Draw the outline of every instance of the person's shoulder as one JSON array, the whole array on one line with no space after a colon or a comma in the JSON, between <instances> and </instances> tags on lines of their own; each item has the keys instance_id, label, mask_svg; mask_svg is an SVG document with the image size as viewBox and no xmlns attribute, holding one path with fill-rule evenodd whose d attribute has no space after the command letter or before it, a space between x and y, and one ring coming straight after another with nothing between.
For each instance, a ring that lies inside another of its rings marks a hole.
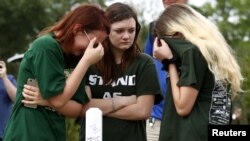
<instances>
[{"instance_id":1,"label":"person's shoulder","mask_svg":"<svg viewBox=\"0 0 250 141\"><path fill-rule=\"evenodd\" d=\"M151 42L153 42L156 35L155 36L155 32L154 28L155 30L155 25L156 21L152 21L151 23L150 21L149 28L149 33Z\"/></svg>"},{"instance_id":2,"label":"person's shoulder","mask_svg":"<svg viewBox=\"0 0 250 141\"><path fill-rule=\"evenodd\" d=\"M51 34L47 34L40 36L34 40L33 44L37 44L35 43L42 44L51 43L55 43L56 41L52 36Z\"/></svg>"},{"instance_id":3,"label":"person's shoulder","mask_svg":"<svg viewBox=\"0 0 250 141\"><path fill-rule=\"evenodd\" d=\"M149 55L145 53L140 53L138 56L139 59L142 60L148 60L153 58Z\"/></svg>"},{"instance_id":4,"label":"person's shoulder","mask_svg":"<svg viewBox=\"0 0 250 141\"><path fill-rule=\"evenodd\" d=\"M15 80L15 77L11 74L9 74L7 75L8 79L13 80Z\"/></svg>"},{"instance_id":5,"label":"person's shoulder","mask_svg":"<svg viewBox=\"0 0 250 141\"><path fill-rule=\"evenodd\" d=\"M7 74L8 78L13 78L15 77L11 74Z\"/></svg>"},{"instance_id":6,"label":"person's shoulder","mask_svg":"<svg viewBox=\"0 0 250 141\"><path fill-rule=\"evenodd\" d=\"M40 36L33 41L31 45L31 49L32 48L39 50L41 50L54 49L50 47L53 46L58 46L58 44L56 40L55 40L51 34L46 34L41 36Z\"/></svg>"},{"instance_id":7,"label":"person's shoulder","mask_svg":"<svg viewBox=\"0 0 250 141\"><path fill-rule=\"evenodd\" d=\"M197 45L195 45L189 41L181 39L175 38L163 38L166 43L168 43L168 44L171 48L173 50L177 53L180 54L182 54L186 52L191 52L195 51L193 52L199 51L197 47L195 46Z\"/></svg>"},{"instance_id":8,"label":"person's shoulder","mask_svg":"<svg viewBox=\"0 0 250 141\"><path fill-rule=\"evenodd\" d=\"M205 59L204 58L204 57L200 50L196 45L192 44L188 46L183 49L183 56L189 56L187 57L197 58L195 59L200 61Z\"/></svg>"},{"instance_id":9,"label":"person's shoulder","mask_svg":"<svg viewBox=\"0 0 250 141\"><path fill-rule=\"evenodd\" d=\"M136 64L138 67L143 68L147 68L148 70L148 67L146 66L155 65L154 60L151 56L145 53L140 53L137 57L137 59L135 59L134 64Z\"/></svg>"},{"instance_id":10,"label":"person's shoulder","mask_svg":"<svg viewBox=\"0 0 250 141\"><path fill-rule=\"evenodd\" d=\"M189 44L187 44L185 48L184 47L183 52L187 52L200 53L200 52L199 48L195 45L191 43Z\"/></svg>"},{"instance_id":11,"label":"person's shoulder","mask_svg":"<svg viewBox=\"0 0 250 141\"><path fill-rule=\"evenodd\" d=\"M154 20L155 21L151 21L149 24L150 27L153 27L155 25L156 21Z\"/></svg>"}]
</instances>

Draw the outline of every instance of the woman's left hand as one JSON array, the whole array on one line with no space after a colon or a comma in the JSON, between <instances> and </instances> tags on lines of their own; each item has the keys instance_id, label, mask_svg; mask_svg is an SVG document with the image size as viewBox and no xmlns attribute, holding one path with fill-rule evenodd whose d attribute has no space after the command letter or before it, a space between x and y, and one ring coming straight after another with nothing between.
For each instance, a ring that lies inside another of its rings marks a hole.
<instances>
[{"instance_id":1,"label":"woman's left hand","mask_svg":"<svg viewBox=\"0 0 250 141\"><path fill-rule=\"evenodd\" d=\"M5 62L0 60L0 78L2 78L6 76L6 73L7 69L6 71L6 66Z\"/></svg>"},{"instance_id":2,"label":"woman's left hand","mask_svg":"<svg viewBox=\"0 0 250 141\"><path fill-rule=\"evenodd\" d=\"M22 100L22 103L27 104L36 105L45 106L49 106L49 102L47 100L43 99L41 95L38 87L36 87L28 85L24 85L24 88L22 94L25 99Z\"/></svg>"},{"instance_id":3,"label":"woman's left hand","mask_svg":"<svg viewBox=\"0 0 250 141\"><path fill-rule=\"evenodd\" d=\"M157 36L154 41L153 53L153 57L158 59L160 60L169 59L173 58L173 55L171 50L167 43L162 39L159 39Z\"/></svg>"}]
</instances>

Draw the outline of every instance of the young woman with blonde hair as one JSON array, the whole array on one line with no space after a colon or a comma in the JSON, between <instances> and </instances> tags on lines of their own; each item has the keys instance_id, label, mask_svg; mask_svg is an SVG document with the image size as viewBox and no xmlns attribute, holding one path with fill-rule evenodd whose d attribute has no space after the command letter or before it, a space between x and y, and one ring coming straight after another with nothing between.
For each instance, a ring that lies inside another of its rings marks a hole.
<instances>
[{"instance_id":1,"label":"young woman with blonde hair","mask_svg":"<svg viewBox=\"0 0 250 141\"><path fill-rule=\"evenodd\" d=\"M214 24L190 7L182 4L172 4L166 8L157 21L155 26L155 30L158 37L154 43L154 56L162 61L165 70L168 70L170 78L170 87L168 90L169 93L166 98L160 136L159 141L185 141L183 140L202 141L207 140L207 130L209 124L220 125L230 124L232 111L232 97L242 91L241 86L243 78L240 71L240 68L233 54L232 50L222 35Z\"/></svg>"}]
</instances>

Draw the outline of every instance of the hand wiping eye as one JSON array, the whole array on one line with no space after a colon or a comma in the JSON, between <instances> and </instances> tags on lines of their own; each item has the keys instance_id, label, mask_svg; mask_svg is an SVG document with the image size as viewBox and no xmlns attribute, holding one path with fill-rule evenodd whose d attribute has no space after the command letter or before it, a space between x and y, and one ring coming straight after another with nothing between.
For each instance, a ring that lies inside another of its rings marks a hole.
<instances>
[{"instance_id":1,"label":"hand wiping eye","mask_svg":"<svg viewBox=\"0 0 250 141\"><path fill-rule=\"evenodd\" d=\"M90 41L90 39L86 31L84 30L83 30L85 34L89 41ZM93 48L96 48L97 47L99 43L94 43Z\"/></svg>"}]
</instances>

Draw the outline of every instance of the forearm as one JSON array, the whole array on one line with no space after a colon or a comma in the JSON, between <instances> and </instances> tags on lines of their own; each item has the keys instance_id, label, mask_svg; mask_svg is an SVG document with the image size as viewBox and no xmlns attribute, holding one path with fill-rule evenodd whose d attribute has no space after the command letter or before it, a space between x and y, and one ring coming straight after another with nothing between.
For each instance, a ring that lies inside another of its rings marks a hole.
<instances>
[{"instance_id":1,"label":"forearm","mask_svg":"<svg viewBox=\"0 0 250 141\"><path fill-rule=\"evenodd\" d=\"M3 79L3 82L6 90L8 94L8 95L13 102L15 102L16 96L16 90L17 90L16 86L14 86L8 78L6 74L2 79Z\"/></svg>"},{"instance_id":2,"label":"forearm","mask_svg":"<svg viewBox=\"0 0 250 141\"><path fill-rule=\"evenodd\" d=\"M110 98L111 99L91 99L90 102L89 102L85 105L84 105L83 109L81 113L83 113L80 115L85 115L86 111L90 108L96 107L100 109L102 111L103 115L105 115L114 111L114 110L118 110L122 108L127 105L124 105L118 100Z\"/></svg>"},{"instance_id":3,"label":"forearm","mask_svg":"<svg viewBox=\"0 0 250 141\"><path fill-rule=\"evenodd\" d=\"M150 117L152 108L153 106L154 100L154 96L152 95L142 95L144 96L139 96L136 103L125 107L120 109L121 110L117 110L114 112L110 113L106 116L111 117L112 117L125 120L142 120L146 119Z\"/></svg>"},{"instance_id":4,"label":"forearm","mask_svg":"<svg viewBox=\"0 0 250 141\"><path fill-rule=\"evenodd\" d=\"M65 116L68 117L74 117L72 118L78 117L81 113L81 111L83 107L83 105L73 100L69 100L64 106L60 108L54 107L53 106L49 101L44 99L32 100L25 100L29 97L30 98L32 97L30 97L26 94L25 93L23 94L24 96L26 98L21 101L25 104L27 104L36 105L50 107L54 109L59 113L60 113Z\"/></svg>"},{"instance_id":5,"label":"forearm","mask_svg":"<svg viewBox=\"0 0 250 141\"><path fill-rule=\"evenodd\" d=\"M63 107L56 107L47 99L43 99L38 88L39 87L36 87L28 85L24 85L24 88L22 94L24 97L24 98L21 103L34 105L45 106L50 107L54 109L58 112L64 115L64 116L71 117L78 117L81 113L81 111L83 107L83 105L73 100L70 100L65 103Z\"/></svg>"},{"instance_id":6,"label":"forearm","mask_svg":"<svg viewBox=\"0 0 250 141\"><path fill-rule=\"evenodd\" d=\"M102 111L103 115L107 115L105 114L112 112L113 110L112 101L111 97L110 99L91 99L86 105L85 104L81 113L83 114L81 115L85 115L86 111L90 108L94 108L93 107L99 108Z\"/></svg>"},{"instance_id":7,"label":"forearm","mask_svg":"<svg viewBox=\"0 0 250 141\"><path fill-rule=\"evenodd\" d=\"M173 99L176 110L179 115L185 117L183 116L187 116L191 112L194 105L197 97L198 95L198 90L189 86L183 86L181 87L177 86L177 84L179 80L179 76L175 65L171 64L169 66L169 71L171 84Z\"/></svg>"},{"instance_id":8,"label":"forearm","mask_svg":"<svg viewBox=\"0 0 250 141\"><path fill-rule=\"evenodd\" d=\"M73 100L69 100L62 108L55 108L56 111L62 114L67 117L71 117L74 118L78 117L81 113L81 112L83 105Z\"/></svg>"},{"instance_id":9,"label":"forearm","mask_svg":"<svg viewBox=\"0 0 250 141\"><path fill-rule=\"evenodd\" d=\"M64 86L64 91L60 94L49 99L49 101L53 106L54 107L60 108L64 106L72 97L75 93L81 82L89 66L89 64L83 59L82 58L74 70L68 78L67 77L65 88Z\"/></svg>"},{"instance_id":10,"label":"forearm","mask_svg":"<svg viewBox=\"0 0 250 141\"><path fill-rule=\"evenodd\" d=\"M176 66L175 64L171 64L167 67L169 67L169 71L171 86L172 92L174 103L176 107L179 107L180 103L180 89L177 85L177 84L179 80L179 78Z\"/></svg>"}]
</instances>

